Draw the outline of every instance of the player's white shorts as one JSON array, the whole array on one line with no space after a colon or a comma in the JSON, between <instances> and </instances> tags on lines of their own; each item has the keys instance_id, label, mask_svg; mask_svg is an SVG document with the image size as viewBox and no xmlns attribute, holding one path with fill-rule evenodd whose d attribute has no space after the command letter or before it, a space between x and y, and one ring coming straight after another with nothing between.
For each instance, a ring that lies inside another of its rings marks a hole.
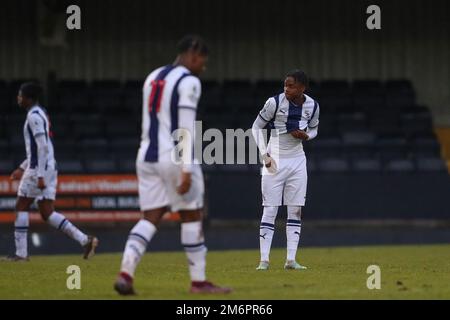
<instances>
[{"instance_id":1,"label":"player's white shorts","mask_svg":"<svg viewBox=\"0 0 450 320\"><path fill-rule=\"evenodd\" d=\"M56 195L57 183L57 170L50 169L45 171L44 179L46 186L46 188L42 190L37 187L38 179L36 169L26 169L23 174L21 181L18 188L18 196L20 197L33 198L39 201L45 199L51 200L55 200Z\"/></svg>"},{"instance_id":2,"label":"player's white shorts","mask_svg":"<svg viewBox=\"0 0 450 320\"><path fill-rule=\"evenodd\" d=\"M163 207L170 206L173 212L181 210L194 210L203 208L204 186L203 175L199 164L192 165L191 184L189 191L183 195L177 194L177 188L181 182L181 167L169 161L165 162L158 162L152 163L137 160L137 173L139 185L139 199L141 211L145 211Z\"/></svg>"},{"instance_id":3,"label":"player's white shorts","mask_svg":"<svg viewBox=\"0 0 450 320\"><path fill-rule=\"evenodd\" d=\"M304 206L305 204L307 187L307 178L306 157L304 154L297 157L289 158L278 158L277 164L278 168L276 173L272 174L268 173L267 169L263 165L262 180L261 186L262 188L262 192L263 206L281 206L282 204L290 206Z\"/></svg>"}]
</instances>

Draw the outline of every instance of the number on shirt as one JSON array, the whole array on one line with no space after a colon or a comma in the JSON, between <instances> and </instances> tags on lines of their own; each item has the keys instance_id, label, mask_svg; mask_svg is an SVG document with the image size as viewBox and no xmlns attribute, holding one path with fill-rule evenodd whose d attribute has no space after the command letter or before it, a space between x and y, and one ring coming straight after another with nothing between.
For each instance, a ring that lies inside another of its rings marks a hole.
<instances>
[{"instance_id":1,"label":"number on shirt","mask_svg":"<svg viewBox=\"0 0 450 320\"><path fill-rule=\"evenodd\" d=\"M166 81L164 80L155 80L151 82L151 93L149 101L149 112L152 112L153 108L154 105L156 109L156 113L160 112L161 100L163 93L164 88Z\"/></svg>"}]
</instances>

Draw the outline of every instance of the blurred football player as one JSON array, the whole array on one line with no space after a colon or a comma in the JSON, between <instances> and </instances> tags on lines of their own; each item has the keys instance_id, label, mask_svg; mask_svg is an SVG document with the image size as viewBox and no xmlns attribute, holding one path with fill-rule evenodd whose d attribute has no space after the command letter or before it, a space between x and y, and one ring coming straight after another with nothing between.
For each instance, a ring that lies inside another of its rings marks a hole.
<instances>
[{"instance_id":1,"label":"blurred football player","mask_svg":"<svg viewBox=\"0 0 450 320\"><path fill-rule=\"evenodd\" d=\"M207 280L205 272L207 250L202 228L202 214L204 190L204 182L200 165L192 160L193 156L194 127L196 118L197 106L201 93L201 84L198 76L205 70L208 54L208 50L204 41L199 36L186 36L178 43L178 55L174 63L159 68L150 73L145 81L143 89L142 135L140 148L138 152L136 164L139 187L140 208L143 213L143 217L130 232L125 248L119 274L114 285L115 290L122 295L135 294L133 283L136 268L149 243L156 232L162 216L168 211L179 212L181 219L181 241L186 251L191 281L190 293L229 293L230 289L217 286ZM177 139L189 147L182 150L183 154L178 162L173 156ZM179 137L174 132L180 132Z\"/></svg>"},{"instance_id":2,"label":"blurred football player","mask_svg":"<svg viewBox=\"0 0 450 320\"><path fill-rule=\"evenodd\" d=\"M17 97L18 105L27 111L27 115L23 130L26 149L27 158L11 175L11 180L20 180L16 205L15 237L16 253L5 259L11 261L28 261L27 238L27 233L29 225L29 210L34 201L37 201L39 211L43 220L64 233L84 247L84 258L87 259L93 255L98 244L98 239L93 236L88 236L82 232L60 213L56 212L54 206L57 184L57 170L50 130L50 123L47 113L40 103L40 99L43 91L40 85L31 82L22 84Z\"/></svg>"}]
</instances>

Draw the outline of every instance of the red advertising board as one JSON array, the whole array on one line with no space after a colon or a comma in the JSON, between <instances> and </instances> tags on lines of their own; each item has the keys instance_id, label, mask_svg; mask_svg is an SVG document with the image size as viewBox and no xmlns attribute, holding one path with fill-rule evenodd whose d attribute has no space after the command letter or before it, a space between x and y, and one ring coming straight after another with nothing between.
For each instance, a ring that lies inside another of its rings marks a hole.
<instances>
[{"instance_id":1,"label":"red advertising board","mask_svg":"<svg viewBox=\"0 0 450 320\"><path fill-rule=\"evenodd\" d=\"M57 197L55 204L56 209L62 212L69 219L76 222L108 222L137 221L141 216L139 207L137 178L133 175L60 175L58 178ZM10 181L9 176L0 176L0 223L9 223L15 221L15 216L14 209L19 181ZM177 221L179 217L177 213L168 213L164 219ZM41 221L39 214L30 214L31 221ZM32 213L36 213L36 208L32 208Z\"/></svg>"}]
</instances>

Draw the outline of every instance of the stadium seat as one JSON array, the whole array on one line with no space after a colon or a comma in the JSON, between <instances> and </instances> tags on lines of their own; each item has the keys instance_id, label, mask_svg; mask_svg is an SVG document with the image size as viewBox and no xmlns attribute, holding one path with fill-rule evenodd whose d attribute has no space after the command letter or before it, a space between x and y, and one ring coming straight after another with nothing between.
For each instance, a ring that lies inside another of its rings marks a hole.
<instances>
[{"instance_id":1,"label":"stadium seat","mask_svg":"<svg viewBox=\"0 0 450 320\"><path fill-rule=\"evenodd\" d=\"M347 81L333 80L329 80L321 82L320 87L320 93L317 99L319 101L320 105L323 110L330 110L330 111L344 107L349 107L353 106L353 101L352 96L351 89Z\"/></svg>"},{"instance_id":2,"label":"stadium seat","mask_svg":"<svg viewBox=\"0 0 450 320\"><path fill-rule=\"evenodd\" d=\"M10 111L10 110L12 106L12 100L8 84L4 81L0 81L0 109L5 111L5 113Z\"/></svg>"},{"instance_id":3,"label":"stadium seat","mask_svg":"<svg viewBox=\"0 0 450 320\"><path fill-rule=\"evenodd\" d=\"M12 159L8 158L2 156L0 159L0 174L5 175L10 175L12 172L16 167L15 163Z\"/></svg>"},{"instance_id":4,"label":"stadium seat","mask_svg":"<svg viewBox=\"0 0 450 320\"><path fill-rule=\"evenodd\" d=\"M312 150L312 151L316 157L333 157L340 156L342 153L342 143L340 139L335 137L335 138L331 137L330 138L326 138L316 139L309 142L311 144Z\"/></svg>"},{"instance_id":5,"label":"stadium seat","mask_svg":"<svg viewBox=\"0 0 450 320\"><path fill-rule=\"evenodd\" d=\"M85 173L85 170L80 160L74 159L70 160L57 160L58 172L62 174L81 174Z\"/></svg>"},{"instance_id":6,"label":"stadium seat","mask_svg":"<svg viewBox=\"0 0 450 320\"><path fill-rule=\"evenodd\" d=\"M98 121L92 121L86 120L82 122L74 122L72 126L72 136L78 139L100 138L104 137L104 130L103 123Z\"/></svg>"},{"instance_id":7,"label":"stadium seat","mask_svg":"<svg viewBox=\"0 0 450 320\"><path fill-rule=\"evenodd\" d=\"M339 132L342 133L350 131L359 131L366 130L368 126L367 118L365 113L361 112L356 112L352 113L346 113L338 114L337 117L337 124Z\"/></svg>"},{"instance_id":8,"label":"stadium seat","mask_svg":"<svg viewBox=\"0 0 450 320\"><path fill-rule=\"evenodd\" d=\"M377 139L376 144L377 150L380 156L383 161L394 159L403 159L407 158L410 151L408 142L405 137L398 135L400 136L391 136L381 137Z\"/></svg>"},{"instance_id":9,"label":"stadium seat","mask_svg":"<svg viewBox=\"0 0 450 320\"><path fill-rule=\"evenodd\" d=\"M254 98L254 89L252 85L249 81L241 80L228 80L224 82L223 87L222 96L225 107L229 110L243 110L256 108L255 107L256 104Z\"/></svg>"},{"instance_id":10,"label":"stadium seat","mask_svg":"<svg viewBox=\"0 0 450 320\"><path fill-rule=\"evenodd\" d=\"M90 104L93 108L101 111L107 114L114 113L121 113L117 111L122 105L123 101L122 100L122 89L121 85L119 81L111 80L104 80L100 81L96 81L92 82L90 96Z\"/></svg>"},{"instance_id":11,"label":"stadium seat","mask_svg":"<svg viewBox=\"0 0 450 320\"><path fill-rule=\"evenodd\" d=\"M317 164L314 158L312 157L308 157L307 155L307 172L308 174L312 173L316 173L318 171Z\"/></svg>"},{"instance_id":12,"label":"stadium seat","mask_svg":"<svg viewBox=\"0 0 450 320\"><path fill-rule=\"evenodd\" d=\"M135 159L136 154L139 147L139 137L134 137L136 138L126 138L114 139L110 141L110 148L111 152L117 160L118 159L126 159L133 158Z\"/></svg>"},{"instance_id":13,"label":"stadium seat","mask_svg":"<svg viewBox=\"0 0 450 320\"><path fill-rule=\"evenodd\" d=\"M375 143L376 137L374 133L367 131L357 131L353 132L347 132L342 134L342 142L344 150L345 155L350 158L373 157L376 152Z\"/></svg>"},{"instance_id":14,"label":"stadium seat","mask_svg":"<svg viewBox=\"0 0 450 320\"><path fill-rule=\"evenodd\" d=\"M58 105L60 110L65 113L76 112L92 111L89 107L89 90L87 85L85 81L71 80L61 80L57 86L57 96Z\"/></svg>"},{"instance_id":15,"label":"stadium seat","mask_svg":"<svg viewBox=\"0 0 450 320\"><path fill-rule=\"evenodd\" d=\"M356 108L365 109L377 108L386 104L385 89L381 82L377 80L358 80L353 83L353 94L354 104Z\"/></svg>"},{"instance_id":16,"label":"stadium seat","mask_svg":"<svg viewBox=\"0 0 450 320\"><path fill-rule=\"evenodd\" d=\"M129 112L140 113L142 109L142 98L143 80L141 81L127 81L124 86L123 93L123 108Z\"/></svg>"},{"instance_id":17,"label":"stadium seat","mask_svg":"<svg viewBox=\"0 0 450 320\"><path fill-rule=\"evenodd\" d=\"M415 104L415 95L414 90L410 81L406 80L391 80L386 82L386 102L389 107L406 107L411 106Z\"/></svg>"},{"instance_id":18,"label":"stadium seat","mask_svg":"<svg viewBox=\"0 0 450 320\"><path fill-rule=\"evenodd\" d=\"M352 161L352 165L351 167L353 172L358 173L380 173L382 172L382 168L381 163L378 159L374 158L361 158L359 159L353 159Z\"/></svg>"},{"instance_id":19,"label":"stadium seat","mask_svg":"<svg viewBox=\"0 0 450 320\"><path fill-rule=\"evenodd\" d=\"M115 160L107 159L90 159L84 161L84 165L88 173L109 173L111 174L116 173L118 168L116 164Z\"/></svg>"},{"instance_id":20,"label":"stadium seat","mask_svg":"<svg viewBox=\"0 0 450 320\"><path fill-rule=\"evenodd\" d=\"M111 139L120 138L133 138L135 139L140 137L141 131L141 126L135 123L134 119L127 121L117 119L113 121L106 121L106 136Z\"/></svg>"},{"instance_id":21,"label":"stadium seat","mask_svg":"<svg viewBox=\"0 0 450 320\"><path fill-rule=\"evenodd\" d=\"M97 139L87 139L79 141L78 145L79 149L83 154L84 155L97 155L101 156L103 155L107 155L109 151L108 142L108 140L99 138L95 138Z\"/></svg>"},{"instance_id":22,"label":"stadium seat","mask_svg":"<svg viewBox=\"0 0 450 320\"><path fill-rule=\"evenodd\" d=\"M321 173L348 173L350 169L350 168L349 164L347 160L342 158L330 158L320 159L319 157L318 164L318 168Z\"/></svg>"},{"instance_id":23,"label":"stadium seat","mask_svg":"<svg viewBox=\"0 0 450 320\"><path fill-rule=\"evenodd\" d=\"M255 104L257 108L262 109L263 105L264 105L268 98L272 97L277 94L281 93L284 89L284 85L282 81L261 80L261 81L256 82L255 87Z\"/></svg>"},{"instance_id":24,"label":"stadium seat","mask_svg":"<svg viewBox=\"0 0 450 320\"><path fill-rule=\"evenodd\" d=\"M417 113L407 112L409 113L404 113L400 115L400 122L403 133L404 131L407 135L422 134L426 134L432 132L432 120L430 112L423 112Z\"/></svg>"},{"instance_id":25,"label":"stadium seat","mask_svg":"<svg viewBox=\"0 0 450 320\"><path fill-rule=\"evenodd\" d=\"M9 140L5 138L0 138L0 154L2 158L6 155L8 155L10 151L9 144Z\"/></svg>"},{"instance_id":26,"label":"stadium seat","mask_svg":"<svg viewBox=\"0 0 450 320\"><path fill-rule=\"evenodd\" d=\"M136 159L132 158L127 158L129 159L122 159L118 160L118 170L120 173L124 173L135 174L136 170Z\"/></svg>"},{"instance_id":27,"label":"stadium seat","mask_svg":"<svg viewBox=\"0 0 450 320\"><path fill-rule=\"evenodd\" d=\"M420 172L440 172L447 173L447 167L445 162L442 158L436 157L434 158L420 158L416 160L417 170Z\"/></svg>"},{"instance_id":28,"label":"stadium seat","mask_svg":"<svg viewBox=\"0 0 450 320\"><path fill-rule=\"evenodd\" d=\"M212 110L216 110L221 106L222 102L222 93L220 84L216 81L204 81L202 84L202 93L201 98L199 104L199 108L206 109L210 107Z\"/></svg>"},{"instance_id":29,"label":"stadium seat","mask_svg":"<svg viewBox=\"0 0 450 320\"><path fill-rule=\"evenodd\" d=\"M415 165L413 161L408 159L394 159L396 160L391 160L386 163L384 168L387 173L411 173L415 171Z\"/></svg>"},{"instance_id":30,"label":"stadium seat","mask_svg":"<svg viewBox=\"0 0 450 320\"><path fill-rule=\"evenodd\" d=\"M420 136L412 140L412 150L416 157L420 158L439 157L441 152L439 143L436 137L432 134L427 136Z\"/></svg>"}]
</instances>

